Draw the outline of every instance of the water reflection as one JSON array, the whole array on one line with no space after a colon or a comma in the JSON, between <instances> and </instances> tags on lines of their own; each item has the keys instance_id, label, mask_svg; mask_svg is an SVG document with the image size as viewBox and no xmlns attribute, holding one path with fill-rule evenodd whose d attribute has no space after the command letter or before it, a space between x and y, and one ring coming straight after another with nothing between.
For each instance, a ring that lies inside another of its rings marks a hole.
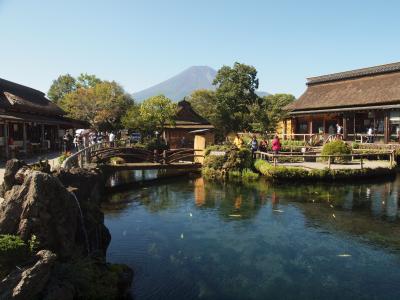
<instances>
[{"instance_id":1,"label":"water reflection","mask_svg":"<svg viewBox=\"0 0 400 300\"><path fill-rule=\"evenodd\" d=\"M400 277L400 228L398 210L400 178L395 181L375 184L272 185L261 180L249 184L208 182L202 178L174 180L167 184L156 185L110 196L105 212L106 222L111 231L113 237L108 256L111 261L130 263L137 272L134 292L137 299L264 299L266 294L272 299L400 299L400 292L396 286Z\"/></svg>"}]
</instances>

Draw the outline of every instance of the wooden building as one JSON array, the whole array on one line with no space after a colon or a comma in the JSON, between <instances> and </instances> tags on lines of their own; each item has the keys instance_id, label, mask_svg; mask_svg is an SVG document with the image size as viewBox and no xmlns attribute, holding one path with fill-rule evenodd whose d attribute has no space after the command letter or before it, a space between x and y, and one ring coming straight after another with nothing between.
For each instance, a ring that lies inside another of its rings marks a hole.
<instances>
[{"instance_id":1,"label":"wooden building","mask_svg":"<svg viewBox=\"0 0 400 300\"><path fill-rule=\"evenodd\" d=\"M194 138L195 136L192 132L196 130L208 129L211 131L215 128L208 121L195 112L188 101L184 100L178 103L178 110L177 114L175 118L175 124L167 125L164 131L163 136L169 145L171 149L182 148L182 141L184 137L184 143L186 148L194 148ZM211 132L207 133L211 135Z\"/></svg>"},{"instance_id":2,"label":"wooden building","mask_svg":"<svg viewBox=\"0 0 400 300\"><path fill-rule=\"evenodd\" d=\"M0 78L0 157L5 158L9 158L23 154L25 155L35 151L39 152L52 149L55 150L61 148L61 141L66 129L81 128L84 124L81 122L67 118L64 111L54 103L48 100L43 92L9 81Z\"/></svg>"},{"instance_id":3,"label":"wooden building","mask_svg":"<svg viewBox=\"0 0 400 300\"><path fill-rule=\"evenodd\" d=\"M337 133L336 127L338 123L342 128L342 139L351 141L365 142L368 129L373 128L374 142L381 143L398 143L400 134L400 63L395 63L316 77L308 78L306 91L299 99L286 107L289 111L289 116L283 123L282 133L285 137L294 138L310 138L314 135L327 136Z\"/></svg>"}]
</instances>

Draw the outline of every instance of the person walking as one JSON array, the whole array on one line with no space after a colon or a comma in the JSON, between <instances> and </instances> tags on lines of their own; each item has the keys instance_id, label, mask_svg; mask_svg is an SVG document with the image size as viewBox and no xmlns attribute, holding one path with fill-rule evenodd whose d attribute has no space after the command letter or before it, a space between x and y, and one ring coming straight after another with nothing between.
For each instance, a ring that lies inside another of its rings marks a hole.
<instances>
[{"instance_id":1,"label":"person walking","mask_svg":"<svg viewBox=\"0 0 400 300\"><path fill-rule=\"evenodd\" d=\"M253 159L257 158L255 157L255 153L258 149L258 143L257 139L255 135L253 135L253 137L250 143L252 155Z\"/></svg>"},{"instance_id":2,"label":"person walking","mask_svg":"<svg viewBox=\"0 0 400 300\"><path fill-rule=\"evenodd\" d=\"M278 135L275 135L275 136L272 142L272 149L275 154L278 154L281 149L281 145Z\"/></svg>"}]
</instances>

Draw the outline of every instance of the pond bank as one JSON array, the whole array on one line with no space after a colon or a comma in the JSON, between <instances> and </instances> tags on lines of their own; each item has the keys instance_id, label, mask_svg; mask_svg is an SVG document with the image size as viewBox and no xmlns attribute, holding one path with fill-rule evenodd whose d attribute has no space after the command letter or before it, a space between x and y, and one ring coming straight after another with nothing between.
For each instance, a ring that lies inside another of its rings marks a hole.
<instances>
[{"instance_id":1,"label":"pond bank","mask_svg":"<svg viewBox=\"0 0 400 300\"><path fill-rule=\"evenodd\" d=\"M111 239L110 233L104 224L104 216L100 209L105 180L103 174L98 170L85 170L81 169L61 170L50 173L48 168L40 169L26 165L17 159L7 162L4 180L0 190L4 199L0 206L0 235L11 235L22 241L30 250L6 269L2 266L3 275L8 275L0 282L0 299L8 299L15 297L22 299L120 299L126 297L134 272L126 265L113 265L106 262L106 252ZM0 245L4 248L8 245Z\"/></svg>"},{"instance_id":2,"label":"pond bank","mask_svg":"<svg viewBox=\"0 0 400 300\"><path fill-rule=\"evenodd\" d=\"M309 180L332 181L353 179L376 178L382 179L382 177L393 178L396 176L396 168L389 165L382 167L382 164L377 164L372 161L367 165L371 167L364 167L361 170L359 164L357 169L353 164L345 165L341 165L338 168L332 167L336 165L331 164L331 168L329 169L322 163L314 163L310 162L306 163L292 163L280 164L275 166L263 160L259 159L254 162L255 169L263 175L266 179L276 181L292 180L305 181Z\"/></svg>"}]
</instances>

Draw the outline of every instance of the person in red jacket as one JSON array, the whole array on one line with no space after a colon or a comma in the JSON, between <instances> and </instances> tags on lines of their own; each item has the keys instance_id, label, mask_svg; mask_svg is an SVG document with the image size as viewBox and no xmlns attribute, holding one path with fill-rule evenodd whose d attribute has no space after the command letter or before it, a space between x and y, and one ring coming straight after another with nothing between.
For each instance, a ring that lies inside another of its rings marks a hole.
<instances>
[{"instance_id":1,"label":"person in red jacket","mask_svg":"<svg viewBox=\"0 0 400 300\"><path fill-rule=\"evenodd\" d=\"M277 153L281 150L281 146L280 141L278 135L275 135L275 136L272 142L272 150L273 150L275 154L279 154Z\"/></svg>"}]
</instances>

